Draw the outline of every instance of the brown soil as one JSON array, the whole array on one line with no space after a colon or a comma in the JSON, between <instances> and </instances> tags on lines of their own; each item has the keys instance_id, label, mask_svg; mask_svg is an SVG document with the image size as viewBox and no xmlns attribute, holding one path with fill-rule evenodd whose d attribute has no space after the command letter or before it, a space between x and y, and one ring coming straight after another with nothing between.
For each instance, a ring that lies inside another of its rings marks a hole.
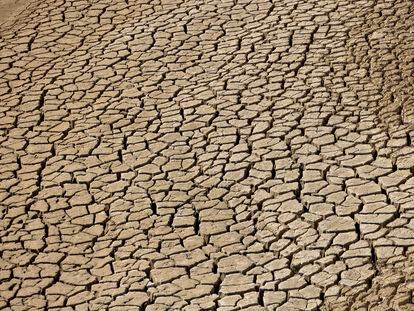
<instances>
[{"instance_id":1,"label":"brown soil","mask_svg":"<svg viewBox=\"0 0 414 311\"><path fill-rule=\"evenodd\" d=\"M2 24L8 20L14 17L24 6L28 1L26 0L0 0L0 24Z\"/></svg>"},{"instance_id":2,"label":"brown soil","mask_svg":"<svg viewBox=\"0 0 414 311\"><path fill-rule=\"evenodd\" d=\"M414 145L414 79L414 1L401 0L99 0L0 1L0 181L0 310L57 310L224 311L368 310L373 311L414 310Z\"/></svg>"}]
</instances>

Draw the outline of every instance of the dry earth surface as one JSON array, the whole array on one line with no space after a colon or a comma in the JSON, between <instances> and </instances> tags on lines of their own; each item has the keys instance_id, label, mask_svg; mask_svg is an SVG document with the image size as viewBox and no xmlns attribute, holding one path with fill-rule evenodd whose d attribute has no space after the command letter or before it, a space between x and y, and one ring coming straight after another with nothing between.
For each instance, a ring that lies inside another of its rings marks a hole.
<instances>
[{"instance_id":1,"label":"dry earth surface","mask_svg":"<svg viewBox=\"0 0 414 311\"><path fill-rule=\"evenodd\" d=\"M0 310L186 310L279 310L414 310L414 136L414 2L405 0L230 0L136 0L25 0L24 9L0 25ZM17 9L10 6L0 14L2 21Z\"/></svg>"},{"instance_id":2,"label":"dry earth surface","mask_svg":"<svg viewBox=\"0 0 414 311\"><path fill-rule=\"evenodd\" d=\"M24 8L24 4L26 4L29 2L26 0L0 0L0 25L11 19L16 15Z\"/></svg>"}]
</instances>

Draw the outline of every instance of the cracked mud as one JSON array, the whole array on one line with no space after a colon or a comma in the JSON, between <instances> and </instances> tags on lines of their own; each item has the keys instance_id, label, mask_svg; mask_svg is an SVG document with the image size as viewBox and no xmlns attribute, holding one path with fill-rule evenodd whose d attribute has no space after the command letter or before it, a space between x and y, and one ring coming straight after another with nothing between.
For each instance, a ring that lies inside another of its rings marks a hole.
<instances>
[{"instance_id":1,"label":"cracked mud","mask_svg":"<svg viewBox=\"0 0 414 311\"><path fill-rule=\"evenodd\" d=\"M412 144L414 133L414 1L401 0L312 0L250 1L146 0L34 0L26 1L24 10L0 25L0 310L186 310L279 310L414 310L414 150Z\"/></svg>"}]
</instances>

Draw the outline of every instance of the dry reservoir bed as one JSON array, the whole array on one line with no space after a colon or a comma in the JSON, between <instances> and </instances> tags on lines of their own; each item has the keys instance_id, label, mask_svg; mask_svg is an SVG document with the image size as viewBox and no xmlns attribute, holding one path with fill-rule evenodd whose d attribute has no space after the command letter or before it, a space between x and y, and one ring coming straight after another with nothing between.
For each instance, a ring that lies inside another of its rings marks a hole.
<instances>
[{"instance_id":1,"label":"dry reservoir bed","mask_svg":"<svg viewBox=\"0 0 414 311\"><path fill-rule=\"evenodd\" d=\"M147 0L30 0L12 16L3 9L0 36L0 310L185 310L252 310L414 310L414 150L412 143L414 132L414 2L402 0L359 1L315 0L247 1Z\"/></svg>"}]
</instances>

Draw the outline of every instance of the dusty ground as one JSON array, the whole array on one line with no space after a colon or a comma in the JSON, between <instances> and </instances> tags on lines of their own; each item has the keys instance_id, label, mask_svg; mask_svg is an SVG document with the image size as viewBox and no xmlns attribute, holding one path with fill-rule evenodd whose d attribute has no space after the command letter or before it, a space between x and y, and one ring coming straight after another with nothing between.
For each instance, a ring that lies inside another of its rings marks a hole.
<instances>
[{"instance_id":1,"label":"dusty ground","mask_svg":"<svg viewBox=\"0 0 414 311\"><path fill-rule=\"evenodd\" d=\"M0 24L4 23L9 20L12 19L20 12L29 1L27 0L0 0Z\"/></svg>"},{"instance_id":2,"label":"dusty ground","mask_svg":"<svg viewBox=\"0 0 414 311\"><path fill-rule=\"evenodd\" d=\"M26 2L25 9L0 27L0 310L319 310L414 310L414 147L413 61L414 55L414 2L401 0L359 1L347 0L218 1L47 0Z\"/></svg>"}]
</instances>

